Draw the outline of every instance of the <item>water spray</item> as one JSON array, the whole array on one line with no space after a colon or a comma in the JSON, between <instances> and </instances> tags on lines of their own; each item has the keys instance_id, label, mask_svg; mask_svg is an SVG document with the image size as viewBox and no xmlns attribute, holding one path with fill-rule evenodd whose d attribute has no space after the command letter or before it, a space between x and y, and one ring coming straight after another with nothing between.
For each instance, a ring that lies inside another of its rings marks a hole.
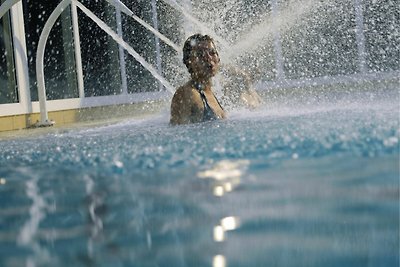
<instances>
[{"instance_id":1,"label":"water spray","mask_svg":"<svg viewBox=\"0 0 400 267\"><path fill-rule=\"evenodd\" d=\"M121 1L117 0L105 0L115 7L119 9L124 13L130 17L134 19L143 26L163 41L168 45L173 48L176 52L181 53L181 48L169 39L162 34L157 30L149 24L137 16L127 7Z\"/></svg>"},{"instance_id":2,"label":"water spray","mask_svg":"<svg viewBox=\"0 0 400 267\"><path fill-rule=\"evenodd\" d=\"M155 68L150 64L140 55L127 43L116 33L92 12L79 2L75 0L71 0L89 17L103 30L108 34L120 45L125 49L144 67L159 81L160 81L169 92L174 93L175 91L174 87L163 77L159 74Z\"/></svg>"},{"instance_id":3,"label":"water spray","mask_svg":"<svg viewBox=\"0 0 400 267\"><path fill-rule=\"evenodd\" d=\"M163 0L163 2L167 4L173 8L178 11L193 23L200 28L201 31L207 34L212 35L214 39L222 45L224 50L229 50L230 46L230 45L225 39L221 37L215 32L201 22L193 16L188 12L174 0ZM116 0L114 1L119 1L117 0Z\"/></svg>"}]
</instances>

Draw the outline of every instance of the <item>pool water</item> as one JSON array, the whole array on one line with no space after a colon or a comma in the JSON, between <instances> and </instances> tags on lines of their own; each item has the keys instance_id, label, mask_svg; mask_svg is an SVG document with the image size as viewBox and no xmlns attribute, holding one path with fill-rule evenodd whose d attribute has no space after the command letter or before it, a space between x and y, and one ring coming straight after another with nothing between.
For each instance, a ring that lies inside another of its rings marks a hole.
<instances>
[{"instance_id":1,"label":"pool water","mask_svg":"<svg viewBox=\"0 0 400 267\"><path fill-rule=\"evenodd\" d=\"M399 101L397 92L395 97L369 103L353 103L316 106L270 106L258 111L237 110L232 112L228 120L172 127L168 124L168 111L148 118L128 120L108 125L59 131L28 137L17 138L0 141L0 266L175 266L210 266L214 267L243 266L399 266Z\"/></svg>"}]
</instances>

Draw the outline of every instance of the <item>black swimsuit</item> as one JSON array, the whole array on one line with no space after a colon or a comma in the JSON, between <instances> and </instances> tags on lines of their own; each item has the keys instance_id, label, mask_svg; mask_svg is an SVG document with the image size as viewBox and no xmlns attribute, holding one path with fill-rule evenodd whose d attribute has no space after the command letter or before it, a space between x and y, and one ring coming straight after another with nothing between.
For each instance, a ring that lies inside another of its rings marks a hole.
<instances>
[{"instance_id":1,"label":"black swimsuit","mask_svg":"<svg viewBox=\"0 0 400 267\"><path fill-rule=\"evenodd\" d=\"M201 85L197 83L193 83L195 88L199 93L202 99L204 107L203 120L202 118L203 123L204 121L208 121L220 119L220 118L209 105L206 97L202 88L201 89ZM214 94L213 95L214 97L221 108L223 111L223 109L217 98L216 98Z\"/></svg>"}]
</instances>

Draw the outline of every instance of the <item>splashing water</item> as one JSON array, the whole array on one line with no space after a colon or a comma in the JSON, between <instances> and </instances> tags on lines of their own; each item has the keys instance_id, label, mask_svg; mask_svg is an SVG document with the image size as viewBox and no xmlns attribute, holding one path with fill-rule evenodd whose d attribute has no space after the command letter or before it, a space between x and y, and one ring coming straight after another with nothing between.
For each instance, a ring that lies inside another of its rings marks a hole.
<instances>
[{"instance_id":1,"label":"splashing water","mask_svg":"<svg viewBox=\"0 0 400 267\"><path fill-rule=\"evenodd\" d=\"M252 53L259 48L272 40L274 32L278 31L282 34L296 27L301 27L303 20L311 13L327 4L327 2L311 0L305 1L290 1L283 10L279 10L279 16L271 14L270 10L266 10L266 13L262 12L253 18L250 15L245 18L249 21L232 20L244 14L241 8L242 1L238 1L232 0L212 3L212 10L204 10L200 2L200 10L195 13L197 16L203 18L203 22L198 20L180 5L174 1L170 0L163 0L167 3L174 7L198 27L199 31L210 34L222 45L221 50L222 59L227 63L231 63L238 57L246 53ZM260 22L256 23L259 19L257 17L263 18ZM253 5L252 1L249 5ZM228 38L229 42L224 38ZM211 30L216 28L216 31Z\"/></svg>"},{"instance_id":2,"label":"splashing water","mask_svg":"<svg viewBox=\"0 0 400 267\"><path fill-rule=\"evenodd\" d=\"M397 266L399 261L399 143L400 137L399 116L399 82L395 80L389 84L383 81L377 85L361 82L346 87L336 86L274 91L266 96L265 105L258 110L234 109L227 120L173 127L168 124L168 108L146 119L132 119L92 128L50 129L48 133L0 140L0 195L3 205L0 211L0 266L211 266L215 267L276 265L285 266ZM289 1L280 9L278 18L264 8L252 17L244 15L242 1L194 2L191 16L202 28L219 35L228 62L238 55L258 52L272 40L274 31L289 35L303 26L307 17L329 6L327 1ZM271 6L267 1L257 1L259 5Z\"/></svg>"}]
</instances>

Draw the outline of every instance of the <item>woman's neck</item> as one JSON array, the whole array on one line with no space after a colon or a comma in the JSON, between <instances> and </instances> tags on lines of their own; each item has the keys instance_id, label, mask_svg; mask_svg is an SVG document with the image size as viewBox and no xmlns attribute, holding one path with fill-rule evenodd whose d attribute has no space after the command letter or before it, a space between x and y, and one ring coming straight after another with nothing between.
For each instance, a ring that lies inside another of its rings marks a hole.
<instances>
[{"instance_id":1,"label":"woman's neck","mask_svg":"<svg viewBox=\"0 0 400 267\"><path fill-rule=\"evenodd\" d=\"M200 90L207 91L211 90L212 80L211 78L201 79L197 78L192 76L192 82L196 89Z\"/></svg>"}]
</instances>

